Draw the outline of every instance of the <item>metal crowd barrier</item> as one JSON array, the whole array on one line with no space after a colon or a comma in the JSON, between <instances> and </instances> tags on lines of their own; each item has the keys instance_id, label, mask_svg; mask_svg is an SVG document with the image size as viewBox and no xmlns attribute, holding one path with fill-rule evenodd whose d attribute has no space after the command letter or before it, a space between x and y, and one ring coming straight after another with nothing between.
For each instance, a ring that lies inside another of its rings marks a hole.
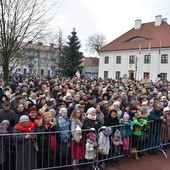
<instances>
[{"instance_id":1,"label":"metal crowd barrier","mask_svg":"<svg viewBox=\"0 0 170 170\"><path fill-rule=\"evenodd\" d=\"M27 133L7 134L0 134L0 169L5 170L34 170L57 169L64 169L69 167L76 170L80 167L90 166L94 169L98 169L105 163L116 163L120 157L127 155L123 142L123 137L119 142L119 139L116 140L114 135L117 129L121 132L123 125L118 126L102 127L97 131L89 130L82 130L82 139L79 141L77 143L75 139L74 143L72 139L60 141L59 137L63 132L63 131L51 132L41 132L29 133L33 138L33 139L26 140L24 136L29 134ZM142 127L142 135L137 138L136 149L137 153L140 153L144 151L150 151L156 149L161 151L167 159L166 151L165 153L166 148L170 143L168 132L169 128L166 123L158 123L153 121L149 121L146 126ZM106 134L108 135L109 142L107 142L109 151L107 149L105 150L100 146L101 138L101 134L107 131L108 133L111 128L110 134ZM91 144L87 145L87 134L92 131L96 136L96 142L91 149ZM133 134L129 138L129 148L127 148L128 151L132 150L132 146ZM93 159L85 159L85 154L88 152L94 155ZM68 133L72 134L77 132L65 131L64 136ZM130 152L127 153L130 155Z\"/></svg>"}]
</instances>

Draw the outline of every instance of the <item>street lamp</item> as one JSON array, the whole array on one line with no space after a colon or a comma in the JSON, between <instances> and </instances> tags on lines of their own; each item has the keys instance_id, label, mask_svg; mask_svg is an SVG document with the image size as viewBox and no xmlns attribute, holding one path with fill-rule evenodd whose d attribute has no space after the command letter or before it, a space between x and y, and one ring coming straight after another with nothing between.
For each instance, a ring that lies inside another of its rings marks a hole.
<instances>
[{"instance_id":1,"label":"street lamp","mask_svg":"<svg viewBox=\"0 0 170 170\"><path fill-rule=\"evenodd\" d=\"M137 67L138 61L138 57L136 55L135 60L135 81L138 81L136 80L137 78Z\"/></svg>"}]
</instances>

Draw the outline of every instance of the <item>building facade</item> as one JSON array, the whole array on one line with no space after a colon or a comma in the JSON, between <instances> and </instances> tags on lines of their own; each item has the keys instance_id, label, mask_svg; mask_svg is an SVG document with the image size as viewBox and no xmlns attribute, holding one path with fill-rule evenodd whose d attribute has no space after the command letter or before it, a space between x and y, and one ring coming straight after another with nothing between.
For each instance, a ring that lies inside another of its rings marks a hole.
<instances>
[{"instance_id":1,"label":"building facade","mask_svg":"<svg viewBox=\"0 0 170 170\"><path fill-rule=\"evenodd\" d=\"M84 76L88 78L98 78L99 61L99 58L95 57L84 57L83 63L82 64L84 68L83 71Z\"/></svg>"},{"instance_id":2,"label":"building facade","mask_svg":"<svg viewBox=\"0 0 170 170\"><path fill-rule=\"evenodd\" d=\"M32 41L28 41L25 46L25 54L27 59L25 63L26 64L19 65L13 70L13 74L17 73L27 75L32 75L47 76L51 76L55 75L55 71L57 68L57 51L53 44L48 45L44 45L42 42L34 43Z\"/></svg>"},{"instance_id":3,"label":"building facade","mask_svg":"<svg viewBox=\"0 0 170 170\"><path fill-rule=\"evenodd\" d=\"M141 20L135 20L135 27L130 30L102 48L100 51L99 68L99 77L104 78L112 78L117 79L121 78L125 73L130 79L140 80L144 78L150 79L154 81L158 75L163 79L170 80L170 74L169 70L170 66L170 26L167 22L167 20L160 15L155 17L155 22L144 23L142 24Z\"/></svg>"}]
</instances>

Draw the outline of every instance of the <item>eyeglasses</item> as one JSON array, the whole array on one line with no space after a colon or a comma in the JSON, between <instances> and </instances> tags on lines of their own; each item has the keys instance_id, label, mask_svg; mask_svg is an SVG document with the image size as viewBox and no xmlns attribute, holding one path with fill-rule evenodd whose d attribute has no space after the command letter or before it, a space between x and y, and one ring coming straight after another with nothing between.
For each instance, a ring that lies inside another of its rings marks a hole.
<instances>
[{"instance_id":1,"label":"eyeglasses","mask_svg":"<svg viewBox=\"0 0 170 170\"><path fill-rule=\"evenodd\" d=\"M4 105L5 107L9 107L11 105Z\"/></svg>"}]
</instances>

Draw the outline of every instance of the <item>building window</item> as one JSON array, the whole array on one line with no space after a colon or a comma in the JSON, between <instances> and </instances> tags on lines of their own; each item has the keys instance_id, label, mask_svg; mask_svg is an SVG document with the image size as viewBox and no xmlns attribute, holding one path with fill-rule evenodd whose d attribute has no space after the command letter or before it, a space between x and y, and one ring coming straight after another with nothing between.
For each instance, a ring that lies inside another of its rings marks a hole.
<instances>
[{"instance_id":1,"label":"building window","mask_svg":"<svg viewBox=\"0 0 170 170\"><path fill-rule=\"evenodd\" d=\"M117 56L116 59L116 64L121 64L121 56Z\"/></svg>"},{"instance_id":2,"label":"building window","mask_svg":"<svg viewBox=\"0 0 170 170\"><path fill-rule=\"evenodd\" d=\"M151 59L150 55L145 55L144 58L144 64L149 64L151 60Z\"/></svg>"},{"instance_id":3,"label":"building window","mask_svg":"<svg viewBox=\"0 0 170 170\"><path fill-rule=\"evenodd\" d=\"M107 56L106 55L104 63L107 64L109 63L109 57Z\"/></svg>"},{"instance_id":4,"label":"building window","mask_svg":"<svg viewBox=\"0 0 170 170\"><path fill-rule=\"evenodd\" d=\"M161 57L161 63L168 63L168 54L162 54Z\"/></svg>"},{"instance_id":5,"label":"building window","mask_svg":"<svg viewBox=\"0 0 170 170\"><path fill-rule=\"evenodd\" d=\"M116 71L115 78L116 79L120 79L120 71Z\"/></svg>"},{"instance_id":6,"label":"building window","mask_svg":"<svg viewBox=\"0 0 170 170\"><path fill-rule=\"evenodd\" d=\"M135 62L135 56L133 55L132 54L129 58L129 64L134 64Z\"/></svg>"},{"instance_id":7,"label":"building window","mask_svg":"<svg viewBox=\"0 0 170 170\"><path fill-rule=\"evenodd\" d=\"M167 73L161 73L160 76L161 80L167 80Z\"/></svg>"},{"instance_id":8,"label":"building window","mask_svg":"<svg viewBox=\"0 0 170 170\"><path fill-rule=\"evenodd\" d=\"M108 79L108 71L104 71L104 79Z\"/></svg>"}]
</instances>

